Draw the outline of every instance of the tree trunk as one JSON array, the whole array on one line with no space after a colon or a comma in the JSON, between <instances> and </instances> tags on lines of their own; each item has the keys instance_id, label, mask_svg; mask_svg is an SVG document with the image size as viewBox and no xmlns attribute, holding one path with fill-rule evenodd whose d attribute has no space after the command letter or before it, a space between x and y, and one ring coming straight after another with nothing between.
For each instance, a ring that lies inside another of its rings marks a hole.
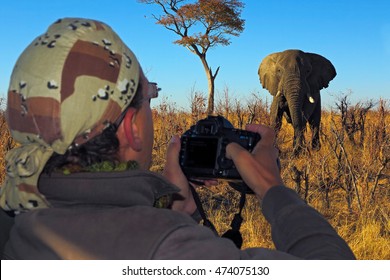
<instances>
[{"instance_id":1,"label":"tree trunk","mask_svg":"<svg viewBox=\"0 0 390 280\"><path fill-rule=\"evenodd\" d=\"M214 97L215 87L214 82L219 70L219 66L217 69L214 75L213 75L212 71L207 62L205 54L200 54L202 55L197 54L200 58L205 71L208 82L208 104L207 111L208 115L213 114L214 112Z\"/></svg>"},{"instance_id":2,"label":"tree trunk","mask_svg":"<svg viewBox=\"0 0 390 280\"><path fill-rule=\"evenodd\" d=\"M215 89L214 86L214 82L215 78L212 75L211 70L210 70L207 75L208 83L208 104L207 111L208 115L209 115L213 114L214 110L214 93Z\"/></svg>"}]
</instances>

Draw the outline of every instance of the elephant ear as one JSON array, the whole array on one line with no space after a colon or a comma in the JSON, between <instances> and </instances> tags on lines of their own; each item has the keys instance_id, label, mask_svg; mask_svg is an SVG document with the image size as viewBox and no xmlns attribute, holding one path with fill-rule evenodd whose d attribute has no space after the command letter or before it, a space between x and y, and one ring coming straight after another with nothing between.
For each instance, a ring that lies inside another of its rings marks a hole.
<instances>
[{"instance_id":1,"label":"elephant ear","mask_svg":"<svg viewBox=\"0 0 390 280\"><path fill-rule=\"evenodd\" d=\"M322 56L317 54L311 53L306 53L309 58L310 58L312 66L312 73L308 76L307 80L310 85L310 87L319 90L323 89L328 87L329 83L337 74L335 69L333 65L329 60Z\"/></svg>"},{"instance_id":2,"label":"elephant ear","mask_svg":"<svg viewBox=\"0 0 390 280\"><path fill-rule=\"evenodd\" d=\"M279 53L273 53L264 58L259 67L258 72L258 73L261 85L262 84L263 88L267 89L271 94L271 95L276 96L278 90L279 78L277 75L277 71L276 62L279 55Z\"/></svg>"}]
</instances>

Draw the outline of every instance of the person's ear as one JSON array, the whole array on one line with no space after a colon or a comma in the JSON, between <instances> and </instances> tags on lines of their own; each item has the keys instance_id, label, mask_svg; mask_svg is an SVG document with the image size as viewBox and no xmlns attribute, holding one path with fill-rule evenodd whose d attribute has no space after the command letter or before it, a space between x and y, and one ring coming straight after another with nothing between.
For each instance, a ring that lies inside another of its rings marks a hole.
<instances>
[{"instance_id":1,"label":"person's ear","mask_svg":"<svg viewBox=\"0 0 390 280\"><path fill-rule=\"evenodd\" d=\"M124 134L131 148L137 152L142 150L142 141L139 135L139 130L135 120L137 109L133 108L129 107L131 108L128 108L122 123Z\"/></svg>"}]
</instances>

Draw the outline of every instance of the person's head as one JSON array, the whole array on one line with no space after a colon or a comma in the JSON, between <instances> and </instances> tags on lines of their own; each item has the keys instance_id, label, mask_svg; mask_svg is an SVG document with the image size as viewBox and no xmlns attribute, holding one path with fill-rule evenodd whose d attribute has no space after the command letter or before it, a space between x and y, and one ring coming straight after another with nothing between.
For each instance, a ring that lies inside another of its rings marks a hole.
<instances>
[{"instance_id":1,"label":"person's head","mask_svg":"<svg viewBox=\"0 0 390 280\"><path fill-rule=\"evenodd\" d=\"M0 194L0 205L3 209L20 211L49 206L48 202L39 192L37 186L38 178L47 164L55 166L70 163L85 165L104 160L117 161L137 160L141 168L149 169L153 139L153 127L149 102L151 97L157 93L156 85L148 82L135 56L112 29L102 22L87 19L65 18L53 23L45 33L35 39L24 51L19 58L12 73L8 95L7 119L13 138L21 145L7 153L6 161L6 179Z\"/></svg>"},{"instance_id":2,"label":"person's head","mask_svg":"<svg viewBox=\"0 0 390 280\"><path fill-rule=\"evenodd\" d=\"M113 163L120 162L135 161L140 169L149 169L151 164L151 159L153 143L153 127L150 103L151 98L157 97L159 88L158 90L156 83L150 83L140 69L139 83L134 97L128 106L114 123L109 123L105 129L99 134L81 145L73 145L63 154L54 153L46 164L44 170L45 172L50 174L56 169L70 165L76 165L81 168L87 167L99 162L108 161Z\"/></svg>"},{"instance_id":3,"label":"person's head","mask_svg":"<svg viewBox=\"0 0 390 280\"><path fill-rule=\"evenodd\" d=\"M152 117L152 113L150 105L151 99L157 97L158 91L157 85L148 81L141 69L137 94L140 95L134 105L129 107L125 112L123 119L119 124L116 134L119 140L119 149L117 155L119 161L123 162L131 160L135 160L141 169L149 169L151 164L154 133Z\"/></svg>"}]
</instances>

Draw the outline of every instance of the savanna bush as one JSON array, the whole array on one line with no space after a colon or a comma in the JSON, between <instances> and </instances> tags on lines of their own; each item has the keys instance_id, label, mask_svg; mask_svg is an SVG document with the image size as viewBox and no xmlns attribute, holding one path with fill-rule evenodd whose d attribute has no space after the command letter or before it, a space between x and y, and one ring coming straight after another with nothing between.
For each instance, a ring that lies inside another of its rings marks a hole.
<instances>
[{"instance_id":1,"label":"savanna bush","mask_svg":"<svg viewBox=\"0 0 390 280\"><path fill-rule=\"evenodd\" d=\"M390 259L390 190L389 186L390 176L390 108L387 100L351 103L347 97L342 96L336 103L334 108L322 111L321 136L321 150L314 151L305 147L301 156L294 157L292 151L293 128L284 122L277 138L277 144L281 152L280 157L282 169L281 173L286 185L296 190L305 201L322 213L349 244L359 259ZM154 108L156 138L154 158L154 169L158 171L163 169L166 146L172 135L182 133L199 120L206 117L206 98L202 93L194 92L190 98L190 110L179 109L174 102L165 99ZM269 124L269 102L262 99L255 93L244 99L230 96L227 88L225 89L222 96L216 100L215 112L225 117L237 128L244 128L246 123L256 123ZM233 216L238 210L238 193L224 183L212 188L198 188L199 193L209 216L220 234L229 229ZM261 214L257 200L249 196L243 214L245 220L241 229L244 239L244 247L259 246L273 248L269 226ZM309 131L305 134L307 146L311 147ZM347 106L340 110L341 99Z\"/></svg>"},{"instance_id":2,"label":"savanna bush","mask_svg":"<svg viewBox=\"0 0 390 280\"><path fill-rule=\"evenodd\" d=\"M277 144L280 150L281 174L287 186L295 189L306 202L322 213L348 243L359 259L390 259L390 105L388 100L381 99L353 104L343 95L330 110L323 109L321 128L321 149L317 151L305 148L300 156L294 157L292 151L293 128L284 122L277 138ZM153 108L153 119L155 128L152 171L163 172L167 145L173 135L180 135L199 120L207 116L206 109L207 99L203 93L193 91L189 98L189 109L180 108L175 102L164 96ZM215 109L216 113L225 117L236 127L243 129L247 123L269 124L269 101L254 93L245 98L232 96L228 89L224 89L222 96L216 99ZM233 216L238 210L239 194L226 184L222 183L212 188L201 187L198 190L209 218L214 224L220 234L229 229ZM243 212L244 222L241 228L244 240L244 247L259 246L273 248L269 226L261 214L259 205L256 199L249 195ZM4 116L5 100L0 98L0 183L4 180L5 153L15 145L9 132ZM310 147L310 134L305 133L307 146Z\"/></svg>"}]
</instances>

